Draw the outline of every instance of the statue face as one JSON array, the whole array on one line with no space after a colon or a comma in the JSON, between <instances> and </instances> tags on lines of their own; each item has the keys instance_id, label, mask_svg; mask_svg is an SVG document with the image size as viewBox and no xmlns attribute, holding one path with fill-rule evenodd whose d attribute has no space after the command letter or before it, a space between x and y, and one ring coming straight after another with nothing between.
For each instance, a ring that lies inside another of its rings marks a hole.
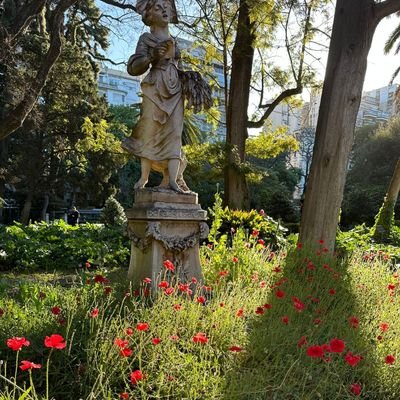
<instances>
[{"instance_id":1,"label":"statue face","mask_svg":"<svg viewBox=\"0 0 400 400\"><path fill-rule=\"evenodd\" d=\"M171 17L171 9L170 2L167 0L156 0L151 10L151 18L152 24L160 26L164 26L168 25L169 22Z\"/></svg>"}]
</instances>

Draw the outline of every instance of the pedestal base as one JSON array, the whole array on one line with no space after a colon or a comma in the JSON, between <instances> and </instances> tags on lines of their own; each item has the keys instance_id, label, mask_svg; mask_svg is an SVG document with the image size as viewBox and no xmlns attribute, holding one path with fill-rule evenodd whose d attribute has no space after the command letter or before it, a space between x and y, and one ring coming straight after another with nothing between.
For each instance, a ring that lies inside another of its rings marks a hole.
<instances>
[{"instance_id":1,"label":"pedestal base","mask_svg":"<svg viewBox=\"0 0 400 400\"><path fill-rule=\"evenodd\" d=\"M200 283L203 279L200 263L199 250L199 240L208 236L208 227L206 223L206 213L197 202L197 194L180 194L167 190L145 189L135 191L135 202L132 208L126 211L128 222L128 230L131 241L131 255L128 276L135 288L139 287L145 278L151 278L153 290L157 287L158 282L164 279L166 270L163 264L165 260L170 260L176 268L173 274L173 280L181 282L189 282L194 278Z\"/></svg>"}]
</instances>

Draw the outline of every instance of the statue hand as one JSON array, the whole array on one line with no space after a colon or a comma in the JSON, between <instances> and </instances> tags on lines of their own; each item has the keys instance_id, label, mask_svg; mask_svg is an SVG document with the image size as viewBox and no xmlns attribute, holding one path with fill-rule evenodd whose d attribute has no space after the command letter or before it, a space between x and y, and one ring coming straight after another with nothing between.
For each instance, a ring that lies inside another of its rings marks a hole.
<instances>
[{"instance_id":1,"label":"statue hand","mask_svg":"<svg viewBox=\"0 0 400 400\"><path fill-rule=\"evenodd\" d=\"M154 54L153 52L154 59L158 60L162 58L166 53L168 49L168 44L164 42L159 44L154 47Z\"/></svg>"}]
</instances>

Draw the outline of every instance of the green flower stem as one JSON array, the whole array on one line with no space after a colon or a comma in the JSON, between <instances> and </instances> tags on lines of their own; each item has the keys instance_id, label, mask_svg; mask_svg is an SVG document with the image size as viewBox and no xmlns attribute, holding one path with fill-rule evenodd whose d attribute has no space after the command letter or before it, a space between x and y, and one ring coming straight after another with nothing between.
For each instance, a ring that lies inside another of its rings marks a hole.
<instances>
[{"instance_id":1,"label":"green flower stem","mask_svg":"<svg viewBox=\"0 0 400 400\"><path fill-rule=\"evenodd\" d=\"M50 351L49 356L47 360L46 367L46 400L50 399L49 398L49 364L51 355L53 351L53 347Z\"/></svg>"}]
</instances>

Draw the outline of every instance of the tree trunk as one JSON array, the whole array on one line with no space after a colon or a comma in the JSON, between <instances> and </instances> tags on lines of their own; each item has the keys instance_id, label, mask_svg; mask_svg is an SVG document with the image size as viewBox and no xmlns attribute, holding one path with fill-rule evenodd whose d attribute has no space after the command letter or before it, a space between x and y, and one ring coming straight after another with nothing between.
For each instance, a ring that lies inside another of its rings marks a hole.
<instances>
[{"instance_id":1,"label":"tree trunk","mask_svg":"<svg viewBox=\"0 0 400 400\"><path fill-rule=\"evenodd\" d=\"M21 213L21 217L20 219L22 224L27 225L29 222L30 213L32 204L33 196L33 191L29 191L25 200L24 206L23 209Z\"/></svg>"},{"instance_id":2,"label":"tree trunk","mask_svg":"<svg viewBox=\"0 0 400 400\"><path fill-rule=\"evenodd\" d=\"M248 136L247 129L247 109L249 101L249 95L254 52L253 44L255 37L252 31L252 24L250 21L250 10L247 0L240 0L240 7L239 11L237 33L232 54L232 66L228 105L227 116L227 135L226 139L227 163L225 170L224 195L224 201L229 207L239 209L248 208L249 204L249 200L248 189L244 172L240 164L245 161L245 144Z\"/></svg>"},{"instance_id":3,"label":"tree trunk","mask_svg":"<svg viewBox=\"0 0 400 400\"><path fill-rule=\"evenodd\" d=\"M41 220L44 221L46 220L46 216L47 210L49 203L49 194L44 194L43 207L42 205L41 216Z\"/></svg>"},{"instance_id":4,"label":"tree trunk","mask_svg":"<svg viewBox=\"0 0 400 400\"><path fill-rule=\"evenodd\" d=\"M323 88L311 169L306 188L305 199L302 213L299 240L302 243L315 244L323 238L326 247L332 250L334 246L349 157L353 142L354 130L357 114L359 107L367 64L367 57L378 20L375 15L374 0L338 0L336 8L325 79Z\"/></svg>"},{"instance_id":5,"label":"tree trunk","mask_svg":"<svg viewBox=\"0 0 400 400\"><path fill-rule=\"evenodd\" d=\"M400 158L397 162L394 173L390 182L389 188L384 200L384 202L377 216L373 235L374 239L381 242L389 239L394 220L394 211L397 200L399 195L400 189Z\"/></svg>"}]
</instances>

